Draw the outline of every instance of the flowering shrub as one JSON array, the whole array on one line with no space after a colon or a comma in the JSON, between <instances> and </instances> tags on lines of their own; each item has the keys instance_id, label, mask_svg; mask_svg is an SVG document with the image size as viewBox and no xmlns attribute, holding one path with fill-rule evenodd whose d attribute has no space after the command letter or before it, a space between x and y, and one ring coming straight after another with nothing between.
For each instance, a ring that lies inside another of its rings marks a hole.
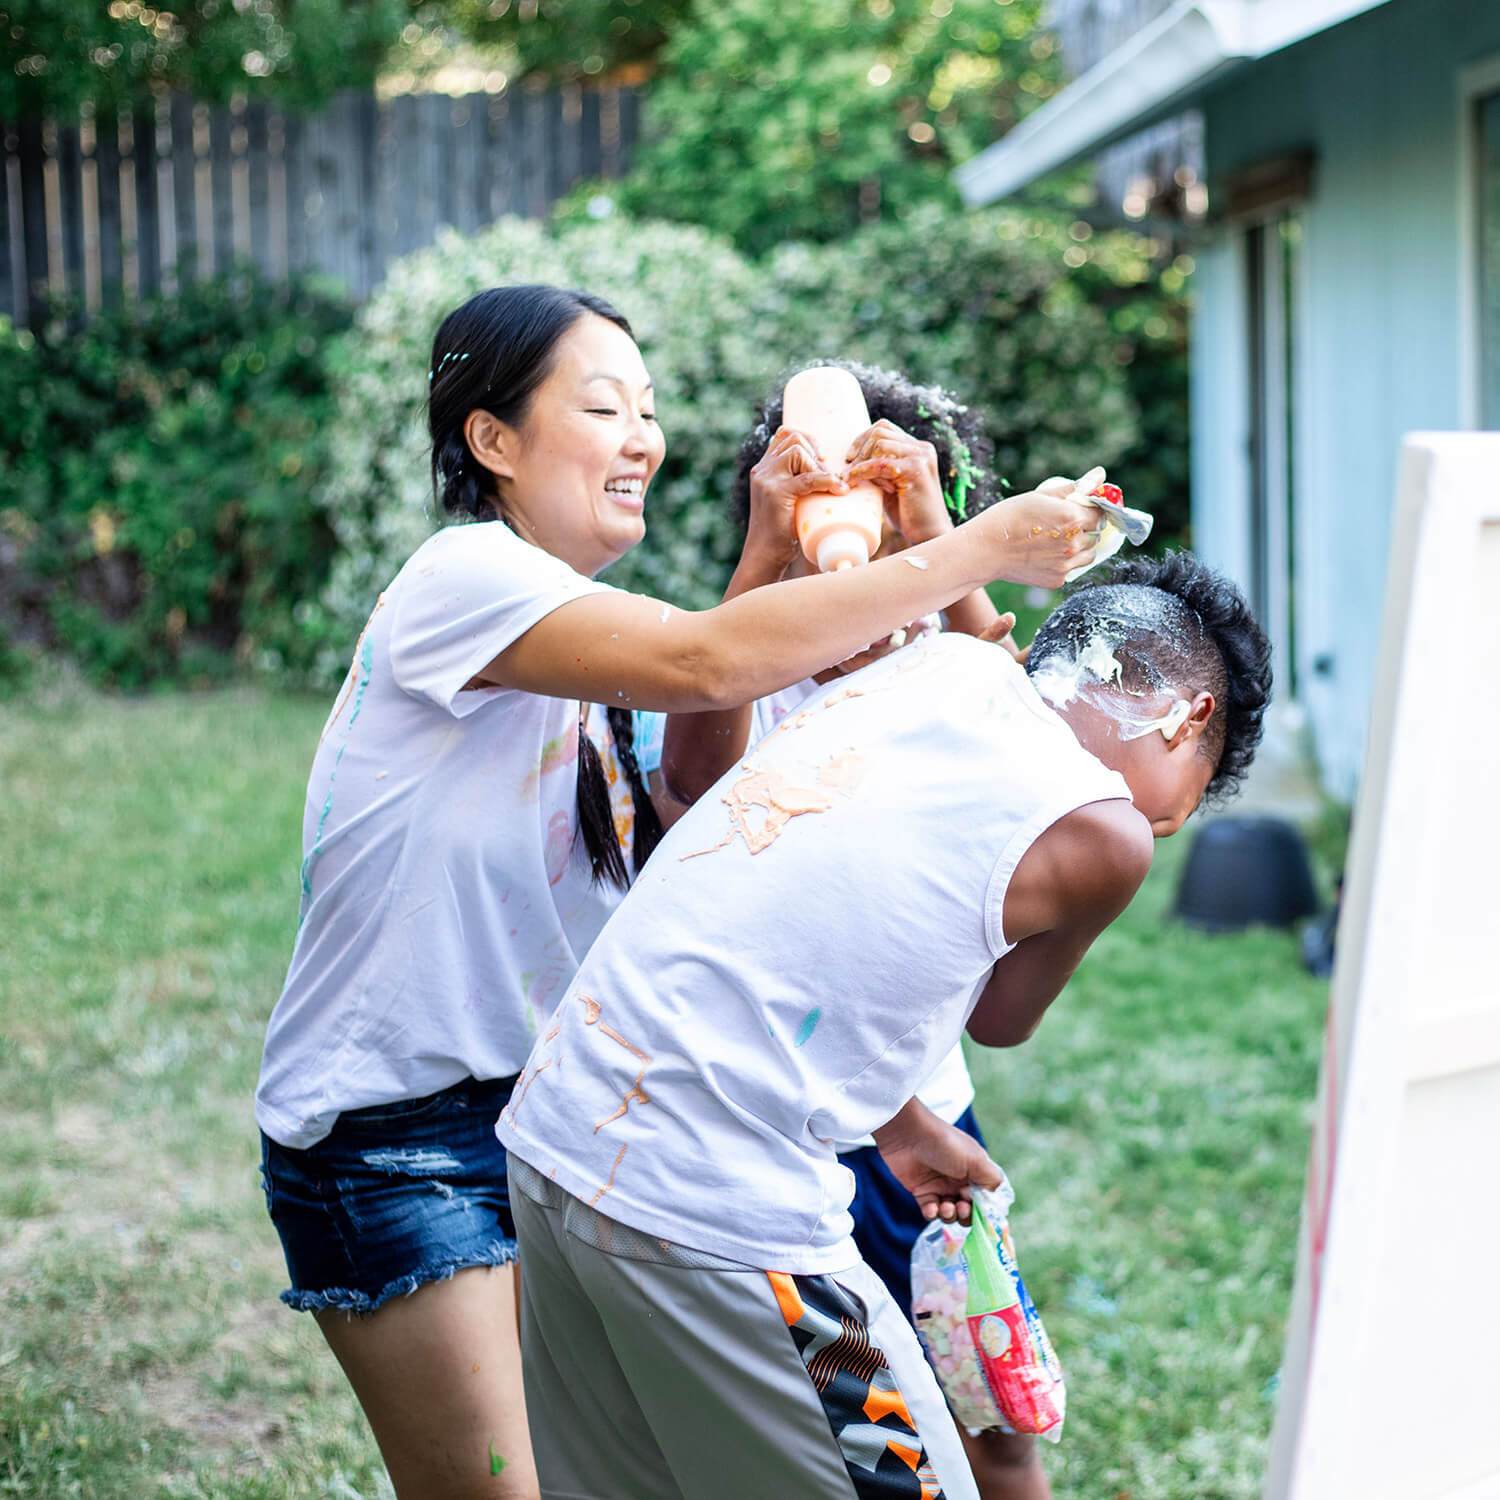
<instances>
[{"instance_id":1,"label":"flowering shrub","mask_svg":"<svg viewBox=\"0 0 1500 1500\"><path fill-rule=\"evenodd\" d=\"M1079 474L1096 463L1111 465L1136 436L1136 409L1123 374L1121 346L1065 256L1075 246L1062 222L1012 211L956 215L928 206L900 221L876 224L833 246L787 245L774 255L769 268L789 307L782 339L813 354L836 353L900 370L921 381L943 386L983 413L1000 474L1012 488L1026 488L1051 474Z\"/></svg>"}]
</instances>

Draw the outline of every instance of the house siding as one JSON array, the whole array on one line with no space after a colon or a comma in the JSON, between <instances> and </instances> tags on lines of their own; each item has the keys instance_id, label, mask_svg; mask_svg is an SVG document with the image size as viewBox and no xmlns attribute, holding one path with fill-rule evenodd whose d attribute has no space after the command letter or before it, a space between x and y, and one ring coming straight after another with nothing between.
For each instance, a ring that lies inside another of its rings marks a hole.
<instances>
[{"instance_id":1,"label":"house siding","mask_svg":"<svg viewBox=\"0 0 1500 1500\"><path fill-rule=\"evenodd\" d=\"M1203 101L1209 185L1258 162L1311 146L1319 160L1312 196L1304 211L1302 304L1297 325L1297 667L1321 765L1331 791L1351 793L1362 761L1375 664L1399 443L1406 431L1462 427L1459 73L1500 53L1500 5L1494 0L1397 0L1230 78ZM1244 293L1239 240L1225 233L1201 249L1193 349L1194 533L1202 555L1244 580L1248 563Z\"/></svg>"}]
</instances>

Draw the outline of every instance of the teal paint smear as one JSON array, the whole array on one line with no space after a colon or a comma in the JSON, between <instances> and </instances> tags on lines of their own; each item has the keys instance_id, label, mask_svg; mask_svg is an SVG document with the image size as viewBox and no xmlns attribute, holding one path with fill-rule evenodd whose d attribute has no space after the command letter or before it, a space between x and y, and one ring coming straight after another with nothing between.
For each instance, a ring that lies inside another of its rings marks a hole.
<instances>
[{"instance_id":1,"label":"teal paint smear","mask_svg":"<svg viewBox=\"0 0 1500 1500\"><path fill-rule=\"evenodd\" d=\"M821 1008L815 1007L804 1016L794 1040L794 1045L799 1048L805 1045L812 1036L821 1019Z\"/></svg>"},{"instance_id":2,"label":"teal paint smear","mask_svg":"<svg viewBox=\"0 0 1500 1500\"><path fill-rule=\"evenodd\" d=\"M299 919L299 929L307 914L312 896L312 873L321 851L324 829L332 808L334 790L339 766L349 742L349 735L361 712L363 699L371 677L373 665L373 642L369 639L368 630L360 654L359 665L361 674L356 683L352 709L344 742L339 749L331 772L312 847L302 862L300 873L302 898Z\"/></svg>"},{"instance_id":3,"label":"teal paint smear","mask_svg":"<svg viewBox=\"0 0 1500 1500\"><path fill-rule=\"evenodd\" d=\"M362 675L357 683L353 707L348 726L351 731L360 714L364 695L370 679L373 665L373 644L367 629L365 641L361 652L360 665Z\"/></svg>"},{"instance_id":4,"label":"teal paint smear","mask_svg":"<svg viewBox=\"0 0 1500 1500\"><path fill-rule=\"evenodd\" d=\"M339 765L348 742L339 749L330 776L324 802L321 810L312 848L302 862L301 871L301 887L303 899L302 917L305 918L307 906L312 894L311 877L314 864L321 850L324 828L333 804L333 792Z\"/></svg>"}]
</instances>

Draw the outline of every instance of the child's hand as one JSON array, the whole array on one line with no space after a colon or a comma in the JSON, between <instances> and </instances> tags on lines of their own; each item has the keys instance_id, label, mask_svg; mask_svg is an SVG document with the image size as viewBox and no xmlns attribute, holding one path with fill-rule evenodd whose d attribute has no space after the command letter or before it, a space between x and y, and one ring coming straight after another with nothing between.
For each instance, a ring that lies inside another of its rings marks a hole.
<instances>
[{"instance_id":1,"label":"child's hand","mask_svg":"<svg viewBox=\"0 0 1500 1500\"><path fill-rule=\"evenodd\" d=\"M836 676L852 673L892 653L941 628L940 620L933 615L913 622L832 667L825 673L818 674L817 680L821 682L832 680Z\"/></svg>"},{"instance_id":2,"label":"child's hand","mask_svg":"<svg viewBox=\"0 0 1500 1500\"><path fill-rule=\"evenodd\" d=\"M1029 655L1030 646L1023 649L1019 647L1014 639L1013 632L1017 617L1014 613L1006 611L997 620L979 633L978 639L998 645L1008 653L1019 664L1024 666Z\"/></svg>"},{"instance_id":3,"label":"child's hand","mask_svg":"<svg viewBox=\"0 0 1500 1500\"><path fill-rule=\"evenodd\" d=\"M882 1158L894 1176L913 1194L925 1218L968 1223L971 1211L971 1187L998 1188L1003 1175L980 1143L971 1136L941 1120L913 1098L894 1119L874 1133Z\"/></svg>"},{"instance_id":4,"label":"child's hand","mask_svg":"<svg viewBox=\"0 0 1500 1500\"><path fill-rule=\"evenodd\" d=\"M850 485L869 482L886 493L892 521L909 545L931 539L953 529L943 497L937 452L933 444L916 439L888 420L877 421L854 441L847 455L846 477Z\"/></svg>"},{"instance_id":5,"label":"child's hand","mask_svg":"<svg viewBox=\"0 0 1500 1500\"><path fill-rule=\"evenodd\" d=\"M750 471L750 515L745 546L747 552L757 550L784 563L797 554L798 546L795 524L796 501L811 493L846 493L848 486L844 480L826 470L810 436L786 427L779 429L759 462Z\"/></svg>"}]
</instances>

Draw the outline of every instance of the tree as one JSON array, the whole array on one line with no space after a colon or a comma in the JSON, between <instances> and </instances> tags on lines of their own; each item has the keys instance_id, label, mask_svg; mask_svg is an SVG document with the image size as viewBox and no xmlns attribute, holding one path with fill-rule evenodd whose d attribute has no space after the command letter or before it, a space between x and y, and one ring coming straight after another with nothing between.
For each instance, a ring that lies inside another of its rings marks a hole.
<instances>
[{"instance_id":1,"label":"tree","mask_svg":"<svg viewBox=\"0 0 1500 1500\"><path fill-rule=\"evenodd\" d=\"M519 75L554 82L587 79L605 75L646 75L669 37L695 10L694 0L446 0L440 8L452 30L480 45L503 46L512 52Z\"/></svg>"},{"instance_id":2,"label":"tree","mask_svg":"<svg viewBox=\"0 0 1500 1500\"><path fill-rule=\"evenodd\" d=\"M768 5L762 0L699 0L680 18L659 54L649 106L651 135L621 196L634 214L695 222L728 234L741 248L756 254L787 238L832 239L859 225L933 200L957 206L950 169L995 138L1055 88L1059 76L1052 37L1039 27L1040 0L808 0L797 6Z\"/></svg>"},{"instance_id":3,"label":"tree","mask_svg":"<svg viewBox=\"0 0 1500 1500\"><path fill-rule=\"evenodd\" d=\"M164 87L181 88L210 101L236 92L271 93L294 104L314 104L338 88L371 83L412 14L412 0L167 0L167 9L142 0L0 0L0 117L13 119L74 112L86 100L107 108L129 105Z\"/></svg>"}]
</instances>

